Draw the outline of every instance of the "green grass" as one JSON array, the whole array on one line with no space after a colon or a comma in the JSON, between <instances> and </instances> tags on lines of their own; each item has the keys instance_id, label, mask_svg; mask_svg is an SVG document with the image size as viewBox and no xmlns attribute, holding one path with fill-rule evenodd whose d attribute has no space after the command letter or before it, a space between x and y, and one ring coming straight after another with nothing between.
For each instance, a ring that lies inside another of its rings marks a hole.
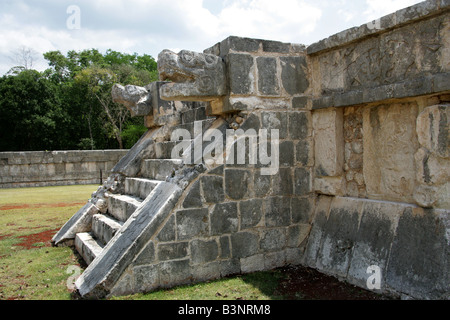
<instances>
[{"instance_id":1,"label":"green grass","mask_svg":"<svg viewBox=\"0 0 450 320\"><path fill-rule=\"evenodd\" d=\"M0 189L0 300L12 299L29 300L68 300L72 299L71 291L67 288L67 283L72 276L68 268L72 266L80 266L72 250L66 247L50 247L49 242L52 235L74 214L83 206L97 188L94 184L89 186L72 186L14 189ZM278 299L283 298L272 294L282 276L280 272L263 272L227 278L209 282L165 290L161 290L146 294L138 294L112 299L131 300L237 300L257 300ZM38 236L48 232L46 241ZM28 246L23 246L25 241Z\"/></svg>"},{"instance_id":2,"label":"green grass","mask_svg":"<svg viewBox=\"0 0 450 320\"><path fill-rule=\"evenodd\" d=\"M76 297L69 288L75 278L74 267L79 275L83 270L72 249L67 247L51 247L50 242L52 237L86 202L97 188L94 184L89 186L78 186L12 189L0 189L0 300L12 299L27 300L70 300ZM301 273L286 269L277 270L236 276L213 281L147 293L111 298L111 300L259 300L292 299L325 299L340 291L339 297L369 297L365 291L348 286L343 288L331 279L325 280L320 276L309 272ZM305 283L309 290L304 287Z\"/></svg>"},{"instance_id":3,"label":"green grass","mask_svg":"<svg viewBox=\"0 0 450 320\"><path fill-rule=\"evenodd\" d=\"M73 214L77 212L90 197L97 187L93 185L87 186L51 187L40 188L0 189L0 299L47 300L66 300L71 299L71 293L68 289L66 283L70 275L66 272L68 267L72 265L78 265L77 259L70 248L61 248L51 247L49 242L52 236Z\"/></svg>"}]
</instances>

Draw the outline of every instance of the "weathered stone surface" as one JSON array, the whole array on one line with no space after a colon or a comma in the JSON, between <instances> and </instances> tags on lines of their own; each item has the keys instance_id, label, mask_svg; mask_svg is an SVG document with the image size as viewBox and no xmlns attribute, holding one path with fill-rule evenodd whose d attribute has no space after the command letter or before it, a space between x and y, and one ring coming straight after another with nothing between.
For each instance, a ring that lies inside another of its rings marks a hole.
<instances>
[{"instance_id":1,"label":"weathered stone surface","mask_svg":"<svg viewBox=\"0 0 450 320\"><path fill-rule=\"evenodd\" d=\"M343 176L336 177L316 177L314 180L314 189L316 193L326 195L331 195L342 196L347 193L347 187L346 182Z\"/></svg>"},{"instance_id":2,"label":"weathered stone surface","mask_svg":"<svg viewBox=\"0 0 450 320\"><path fill-rule=\"evenodd\" d=\"M219 248L215 240L203 241L205 240L194 240L190 242L191 261L195 264L204 263L213 261L217 259L219 252Z\"/></svg>"},{"instance_id":3,"label":"weathered stone surface","mask_svg":"<svg viewBox=\"0 0 450 320\"><path fill-rule=\"evenodd\" d=\"M233 202L227 203L221 203L216 205L211 213L210 217L211 223L211 235L218 235L230 233L238 231L239 220L238 218L237 203Z\"/></svg>"},{"instance_id":4,"label":"weathered stone surface","mask_svg":"<svg viewBox=\"0 0 450 320\"><path fill-rule=\"evenodd\" d=\"M288 226L291 221L291 211L290 198L286 197L272 197L264 200L264 205L265 223L266 227L275 227Z\"/></svg>"},{"instance_id":5,"label":"weathered stone surface","mask_svg":"<svg viewBox=\"0 0 450 320\"><path fill-rule=\"evenodd\" d=\"M231 235L231 239L232 257L235 258L245 258L253 255L257 253L259 248L259 237L257 234L250 232L239 232Z\"/></svg>"},{"instance_id":6,"label":"weathered stone surface","mask_svg":"<svg viewBox=\"0 0 450 320\"><path fill-rule=\"evenodd\" d=\"M157 252L158 259L161 261L180 259L186 257L188 253L188 247L189 243L187 242L176 242L172 243L167 243L158 245Z\"/></svg>"},{"instance_id":7,"label":"weathered stone surface","mask_svg":"<svg viewBox=\"0 0 450 320\"><path fill-rule=\"evenodd\" d=\"M259 92L263 95L279 95L280 89L277 77L277 63L275 58L269 57L259 57L256 59L258 71L258 86Z\"/></svg>"},{"instance_id":8,"label":"weathered stone surface","mask_svg":"<svg viewBox=\"0 0 450 320\"><path fill-rule=\"evenodd\" d=\"M183 207L186 208L198 208L202 206L202 200L200 190L200 181L196 181L192 186L187 194L183 203Z\"/></svg>"},{"instance_id":9,"label":"weathered stone surface","mask_svg":"<svg viewBox=\"0 0 450 320\"><path fill-rule=\"evenodd\" d=\"M201 182L203 193L204 198L206 203L218 203L223 201L225 197L223 183L223 177L217 176L201 176Z\"/></svg>"},{"instance_id":10,"label":"weathered stone surface","mask_svg":"<svg viewBox=\"0 0 450 320\"><path fill-rule=\"evenodd\" d=\"M304 93L308 89L309 85L309 81L307 76L306 71L307 66L305 57L299 57L282 57L280 58L282 70L281 77L283 86L287 93L291 95Z\"/></svg>"},{"instance_id":11,"label":"weathered stone surface","mask_svg":"<svg viewBox=\"0 0 450 320\"><path fill-rule=\"evenodd\" d=\"M112 89L112 97L114 102L124 104L130 112L132 116L147 116L153 112L152 103L152 97L148 91L143 87L132 85L123 86L119 84L115 84Z\"/></svg>"},{"instance_id":12,"label":"weathered stone surface","mask_svg":"<svg viewBox=\"0 0 450 320\"><path fill-rule=\"evenodd\" d=\"M252 56L245 54L237 54L233 53L228 55L228 69L230 85L230 90L232 94L252 94L254 90L253 87L255 81L253 72L254 64L254 59Z\"/></svg>"},{"instance_id":13,"label":"weathered stone surface","mask_svg":"<svg viewBox=\"0 0 450 320\"><path fill-rule=\"evenodd\" d=\"M274 129L279 130L279 139L283 139L287 138L288 130L288 117L287 113L283 112L270 112L266 111L261 113L261 118L262 128L269 130L270 134L270 130Z\"/></svg>"},{"instance_id":14,"label":"weathered stone surface","mask_svg":"<svg viewBox=\"0 0 450 320\"><path fill-rule=\"evenodd\" d=\"M176 231L175 216L171 216L164 226L158 234L156 238L156 240L160 241L161 242L166 242L175 241L176 239Z\"/></svg>"},{"instance_id":15,"label":"weathered stone surface","mask_svg":"<svg viewBox=\"0 0 450 320\"><path fill-rule=\"evenodd\" d=\"M189 239L195 236L206 236L208 233L208 209L188 209L186 210L181 210L176 212L177 229L178 239Z\"/></svg>"},{"instance_id":16,"label":"weathered stone surface","mask_svg":"<svg viewBox=\"0 0 450 320\"><path fill-rule=\"evenodd\" d=\"M448 299L450 278L449 277L449 260L450 256L449 247L449 211L427 210L416 208L409 208L401 217L399 221L396 236L392 244L391 255L386 274L386 281L389 286L400 292L404 292L417 298ZM434 267L429 267L431 263Z\"/></svg>"},{"instance_id":17,"label":"weathered stone surface","mask_svg":"<svg viewBox=\"0 0 450 320\"><path fill-rule=\"evenodd\" d=\"M343 111L340 109L330 109L315 111L312 117L314 132L314 144L315 166L316 176L338 176L343 173L344 157L343 118Z\"/></svg>"},{"instance_id":18,"label":"weathered stone surface","mask_svg":"<svg viewBox=\"0 0 450 320\"><path fill-rule=\"evenodd\" d=\"M251 200L239 202L240 220L240 226L241 230L258 226L260 223L263 216L263 199L251 199Z\"/></svg>"},{"instance_id":19,"label":"weathered stone surface","mask_svg":"<svg viewBox=\"0 0 450 320\"><path fill-rule=\"evenodd\" d=\"M435 106L429 107L419 114L417 118L417 134L420 145L430 151L443 158L450 158L450 105L437 105Z\"/></svg>"},{"instance_id":20,"label":"weathered stone surface","mask_svg":"<svg viewBox=\"0 0 450 320\"><path fill-rule=\"evenodd\" d=\"M292 213L292 222L295 223L310 224L313 215L314 209L315 204L313 199L307 197L301 198L295 197L291 199Z\"/></svg>"},{"instance_id":21,"label":"weathered stone surface","mask_svg":"<svg viewBox=\"0 0 450 320\"><path fill-rule=\"evenodd\" d=\"M261 250L266 251L278 251L283 249L286 245L287 238L286 235L286 229L282 228L279 228L275 229L270 229L263 232L261 237L260 246Z\"/></svg>"},{"instance_id":22,"label":"weathered stone surface","mask_svg":"<svg viewBox=\"0 0 450 320\"><path fill-rule=\"evenodd\" d=\"M310 169L306 168L296 168L294 172L294 194L297 195L306 195L311 192L313 191L312 188L312 180L311 182L312 177L311 174Z\"/></svg>"},{"instance_id":23,"label":"weathered stone surface","mask_svg":"<svg viewBox=\"0 0 450 320\"><path fill-rule=\"evenodd\" d=\"M52 241L53 244L57 245L66 241L74 239L77 233L86 232L90 231L91 227L92 217L98 213L98 208L93 204L89 202L84 206L73 216L69 220L58 232L58 233L53 236Z\"/></svg>"},{"instance_id":24,"label":"weathered stone surface","mask_svg":"<svg viewBox=\"0 0 450 320\"><path fill-rule=\"evenodd\" d=\"M415 162L414 155L419 146L415 130L415 126L418 110L416 104L395 104L391 105L382 105L375 107L364 109L364 178L367 190L368 196L372 198L398 201L403 202L412 202L416 177L415 172Z\"/></svg>"},{"instance_id":25,"label":"weathered stone surface","mask_svg":"<svg viewBox=\"0 0 450 320\"><path fill-rule=\"evenodd\" d=\"M191 101L210 101L219 98L227 93L226 89L227 87L225 69L225 63L220 57L210 54L199 53L186 50L182 50L177 54L169 50L163 50L158 56L158 69L161 79L173 81L162 86L160 90L161 98L166 100Z\"/></svg>"},{"instance_id":26,"label":"weathered stone surface","mask_svg":"<svg viewBox=\"0 0 450 320\"><path fill-rule=\"evenodd\" d=\"M232 199L237 200L246 198L249 194L249 184L251 180L251 174L248 170L230 169L225 169L225 191L227 196Z\"/></svg>"}]
</instances>

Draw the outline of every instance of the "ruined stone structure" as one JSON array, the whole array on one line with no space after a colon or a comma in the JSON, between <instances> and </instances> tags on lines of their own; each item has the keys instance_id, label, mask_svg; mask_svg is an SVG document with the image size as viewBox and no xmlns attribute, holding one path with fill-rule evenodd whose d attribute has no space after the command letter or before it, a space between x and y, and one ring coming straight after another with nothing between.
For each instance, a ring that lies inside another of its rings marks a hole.
<instances>
[{"instance_id":1,"label":"ruined stone structure","mask_svg":"<svg viewBox=\"0 0 450 320\"><path fill-rule=\"evenodd\" d=\"M92 199L64 225L52 241L57 245L73 243L89 265L75 284L82 297L100 297L148 291L293 264L306 265L366 289L373 269L379 274L372 289L378 292L419 299L449 299L450 189L450 143L449 130L450 108L450 5L448 1L432 0L404 9L363 26L345 31L309 46L254 39L230 37L201 53L163 51L157 59L161 80L143 88L116 86L112 95L145 119L149 130L112 171L108 181L92 195ZM277 164L265 162L263 155L276 155ZM262 150L254 160L251 141L257 141L255 149ZM277 130L275 136L254 135L265 131ZM239 163L239 150L246 150L244 160ZM237 137L231 145L222 137ZM189 132L189 138L180 139L180 132Z\"/></svg>"}]
</instances>

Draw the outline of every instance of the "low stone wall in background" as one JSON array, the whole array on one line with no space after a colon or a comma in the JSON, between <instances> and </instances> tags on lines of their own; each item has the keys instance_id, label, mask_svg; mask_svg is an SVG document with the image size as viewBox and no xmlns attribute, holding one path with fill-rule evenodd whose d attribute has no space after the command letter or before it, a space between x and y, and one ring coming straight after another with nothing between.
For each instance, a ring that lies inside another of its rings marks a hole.
<instances>
[{"instance_id":1,"label":"low stone wall in background","mask_svg":"<svg viewBox=\"0 0 450 320\"><path fill-rule=\"evenodd\" d=\"M28 152L0 152L0 188L38 187L47 186L100 184L109 176L109 172L120 159L127 154L128 150L94 150L92 151L50 151Z\"/></svg>"}]
</instances>

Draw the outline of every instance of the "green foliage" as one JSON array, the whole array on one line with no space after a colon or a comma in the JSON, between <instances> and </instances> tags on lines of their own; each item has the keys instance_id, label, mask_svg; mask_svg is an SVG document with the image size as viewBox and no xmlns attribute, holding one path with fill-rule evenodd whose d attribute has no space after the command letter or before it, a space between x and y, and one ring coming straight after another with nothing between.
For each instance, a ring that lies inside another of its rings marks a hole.
<instances>
[{"instance_id":1,"label":"green foliage","mask_svg":"<svg viewBox=\"0 0 450 320\"><path fill-rule=\"evenodd\" d=\"M128 149L132 147L141 137L147 130L147 128L143 125L129 124L126 128L122 133L122 138L124 142L124 147Z\"/></svg>"},{"instance_id":2,"label":"green foliage","mask_svg":"<svg viewBox=\"0 0 450 320\"><path fill-rule=\"evenodd\" d=\"M71 50L65 55L58 51L51 51L43 54L50 67L43 72L16 67L12 68L8 74L0 78L0 134L3 138L0 142L0 151L56 150L83 149L101 149L130 147L136 142L143 127L137 127L129 112L124 106L113 103L110 90L115 83L143 86L158 79L157 63L150 55L126 54L109 49L103 54L96 49L78 51Z\"/></svg>"}]
</instances>

